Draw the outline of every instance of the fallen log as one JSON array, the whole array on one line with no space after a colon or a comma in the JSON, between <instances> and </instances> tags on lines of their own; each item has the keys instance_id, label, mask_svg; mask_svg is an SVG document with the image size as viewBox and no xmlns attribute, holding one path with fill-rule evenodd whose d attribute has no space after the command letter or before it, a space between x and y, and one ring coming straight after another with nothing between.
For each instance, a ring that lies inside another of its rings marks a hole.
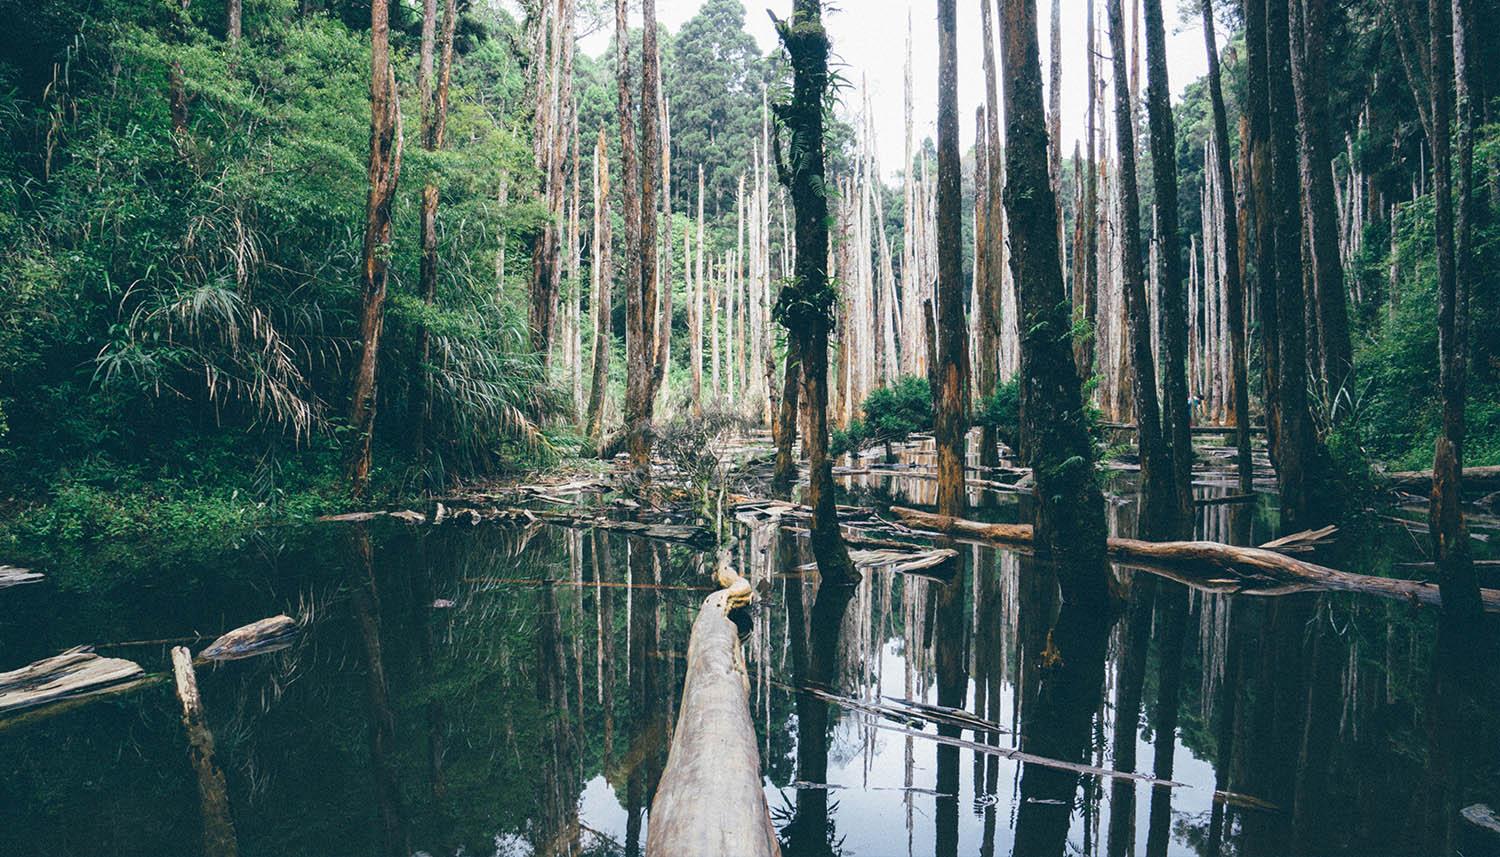
<instances>
[{"instance_id":1,"label":"fallen log","mask_svg":"<svg viewBox=\"0 0 1500 857\"><path fill-rule=\"evenodd\" d=\"M6 565L0 565L0 589L18 585L36 582L41 580L45 577L40 573L34 572L29 569Z\"/></svg>"},{"instance_id":2,"label":"fallen log","mask_svg":"<svg viewBox=\"0 0 1500 857\"><path fill-rule=\"evenodd\" d=\"M237 840L230 816L224 776L214 761L214 738L207 724L198 690L191 652L186 647L178 646L170 650L176 691L182 710L181 717L188 741L189 756L196 775L200 796L201 817L203 825L203 853L212 857L234 857L237 853Z\"/></svg>"},{"instance_id":3,"label":"fallen log","mask_svg":"<svg viewBox=\"0 0 1500 857\"><path fill-rule=\"evenodd\" d=\"M1464 490L1489 491L1500 489L1500 466L1464 467L1461 482ZM1398 471L1385 474L1384 479L1389 488L1398 490L1417 491L1425 493L1431 491L1432 471Z\"/></svg>"},{"instance_id":4,"label":"fallen log","mask_svg":"<svg viewBox=\"0 0 1500 857\"><path fill-rule=\"evenodd\" d=\"M1437 585L1423 582L1350 573L1307 562L1267 548L1241 547L1205 541L1155 542L1111 537L1107 542L1109 555L1154 571L1153 565L1168 564L1181 571L1185 566L1206 565L1245 576L1245 584L1259 585L1268 581L1279 584L1295 583L1311 589L1366 593L1417 604L1441 607L1441 596ZM943 516L912 509L892 507L892 512L908 525L935 532L1009 544L1030 545L1033 540L1032 526L1022 524L991 524ZM1482 589L1479 594L1486 611L1500 613L1500 590Z\"/></svg>"},{"instance_id":5,"label":"fallen log","mask_svg":"<svg viewBox=\"0 0 1500 857\"><path fill-rule=\"evenodd\" d=\"M272 652L290 647L298 631L296 621L287 616L278 615L243 626L222 635L200 653L201 658L211 661L226 661L242 659Z\"/></svg>"},{"instance_id":6,"label":"fallen log","mask_svg":"<svg viewBox=\"0 0 1500 857\"><path fill-rule=\"evenodd\" d=\"M10 672L0 673L0 714L104 692L143 676L144 670L135 662L123 659L102 657L87 647L77 647Z\"/></svg>"},{"instance_id":7,"label":"fallen log","mask_svg":"<svg viewBox=\"0 0 1500 857\"><path fill-rule=\"evenodd\" d=\"M746 857L780 857L779 847L762 786L760 761L748 703L749 682L737 628L728 615L737 603L749 603L750 584L722 564L717 578L729 586L706 597L691 631L681 708L667 759L651 808L646 850L647 857L685 857L689 855L731 854Z\"/></svg>"}]
</instances>

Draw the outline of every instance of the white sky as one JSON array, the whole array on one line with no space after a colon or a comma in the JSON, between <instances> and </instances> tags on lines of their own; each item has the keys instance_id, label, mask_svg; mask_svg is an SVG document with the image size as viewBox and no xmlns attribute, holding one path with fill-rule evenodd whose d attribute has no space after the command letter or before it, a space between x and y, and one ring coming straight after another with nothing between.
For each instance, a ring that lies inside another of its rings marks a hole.
<instances>
[{"instance_id":1,"label":"white sky","mask_svg":"<svg viewBox=\"0 0 1500 857\"><path fill-rule=\"evenodd\" d=\"M915 133L918 140L936 135L937 89L937 33L935 0L833 0L825 5L825 20L842 76L856 88L862 79L869 90L881 167L890 175L899 164L903 148L904 118L903 112L904 64L908 11L912 22ZM1064 154L1067 158L1085 131L1086 95L1086 0L1062 0L1062 97ZM978 0L958 0L960 149L968 151L974 139L975 110L985 98L982 64L982 30ZM1175 103L1187 85L1207 72L1201 26L1194 15L1192 25L1182 25L1177 0L1164 0L1169 73ZM790 0L740 0L746 6L746 26L765 52L778 47L766 7L783 17L790 14ZM675 33L699 9L703 0L657 0L658 22ZM1050 50L1050 2L1037 0L1043 75L1046 80ZM1109 80L1107 31L1103 24L1105 0L1097 0L1102 75ZM613 28L586 36L580 47L595 57L607 48ZM858 109L858 91L845 94L846 116ZM632 27L638 23L638 12L632 13ZM1220 32L1221 46L1227 34Z\"/></svg>"}]
</instances>

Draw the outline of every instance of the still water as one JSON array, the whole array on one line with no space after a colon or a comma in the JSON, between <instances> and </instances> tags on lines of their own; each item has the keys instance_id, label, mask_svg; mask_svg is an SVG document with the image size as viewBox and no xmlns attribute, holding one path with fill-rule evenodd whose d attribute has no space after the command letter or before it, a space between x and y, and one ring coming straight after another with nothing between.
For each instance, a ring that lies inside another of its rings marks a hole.
<instances>
[{"instance_id":1,"label":"still water","mask_svg":"<svg viewBox=\"0 0 1500 857\"><path fill-rule=\"evenodd\" d=\"M745 623L745 652L767 797L787 855L1462 854L1500 853L1500 838L1460 816L1477 802L1500 806L1500 707L1483 641L1453 640L1434 612L1371 597L1309 593L1276 597L1212 593L1120 567L1122 601L1115 610L1083 609L1063 598L1057 569L1021 553L961 544L957 566L934 578L869 569L856 589L820 588L796 533L741 526L735 560L763 595ZM108 566L50 569L47 582L0 592L0 671L88 642L155 672L169 671L168 647L279 613L301 617L306 629L292 650L199 670L242 855L638 855L680 699L689 626L708 587L707 558L687 548L550 525L416 528L392 522L271 531L212 558L175 559L126 573ZM197 791L170 682L14 725L0 724L0 855L173 855L197 853L202 837ZM1321 561L1371 573L1416 556L1421 544L1403 530L1347 533ZM1270 509L1233 503L1200 509L1199 536L1245 544L1268 538ZM958 727L878 714L869 704L896 700L960 709L992 726ZM1173 788L1019 762L1007 757L1018 746L1035 755L1177 781ZM1111 526L1129 535L1133 505L1115 501ZM854 490L884 496L901 486L865 484ZM1015 517L1013 496L986 514Z\"/></svg>"}]
</instances>

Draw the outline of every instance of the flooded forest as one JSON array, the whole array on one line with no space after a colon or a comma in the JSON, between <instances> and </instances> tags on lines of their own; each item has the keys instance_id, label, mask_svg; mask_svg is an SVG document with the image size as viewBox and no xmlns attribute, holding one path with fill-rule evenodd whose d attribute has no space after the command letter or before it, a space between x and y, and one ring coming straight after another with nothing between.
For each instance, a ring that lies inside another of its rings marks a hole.
<instances>
[{"instance_id":1,"label":"flooded forest","mask_svg":"<svg viewBox=\"0 0 1500 857\"><path fill-rule=\"evenodd\" d=\"M719 0L0 0L15 33L0 54L0 482L0 855L658 857L1500 855L1500 427L1500 2L1490 0L774 0L767 9Z\"/></svg>"}]
</instances>

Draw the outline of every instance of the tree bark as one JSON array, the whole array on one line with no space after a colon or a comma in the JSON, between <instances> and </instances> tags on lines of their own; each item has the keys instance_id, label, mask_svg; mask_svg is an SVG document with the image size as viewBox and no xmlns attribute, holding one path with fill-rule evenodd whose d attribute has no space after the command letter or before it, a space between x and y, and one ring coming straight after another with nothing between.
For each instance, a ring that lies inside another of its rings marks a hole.
<instances>
[{"instance_id":1,"label":"tree bark","mask_svg":"<svg viewBox=\"0 0 1500 857\"><path fill-rule=\"evenodd\" d=\"M1292 73L1300 137L1300 166L1311 255L1319 349L1319 360L1328 399L1332 402L1342 393L1353 395L1347 384L1352 368L1352 358L1342 261L1339 251L1337 214L1332 171L1332 157L1328 143L1329 123L1326 95L1327 82L1326 43L1327 15L1326 0L1288 0L1301 16L1294 15L1291 29Z\"/></svg>"},{"instance_id":2,"label":"tree bark","mask_svg":"<svg viewBox=\"0 0 1500 857\"><path fill-rule=\"evenodd\" d=\"M1096 122L1098 111L1096 104L1099 92L1097 62L1095 0L1087 0L1086 48L1087 58L1088 114L1086 122L1087 176L1083 181L1083 210L1079 218L1082 224L1083 244L1083 284L1075 284L1075 293L1082 299L1075 301L1074 314L1085 321L1089 333L1075 341L1075 358L1080 378L1088 380L1094 373L1099 278L1098 265L1098 151Z\"/></svg>"},{"instance_id":3,"label":"tree bark","mask_svg":"<svg viewBox=\"0 0 1500 857\"><path fill-rule=\"evenodd\" d=\"M938 263L938 382L934 388L934 432L937 454L937 507L942 514L959 515L967 508L967 494L964 481L965 443L968 425L968 387L969 367L962 270L962 180L958 133L956 19L956 0L938 0L939 76L938 121L937 231Z\"/></svg>"},{"instance_id":4,"label":"tree bark","mask_svg":"<svg viewBox=\"0 0 1500 857\"><path fill-rule=\"evenodd\" d=\"M1147 71L1147 96L1155 195L1156 237L1160 260L1160 300L1158 322L1162 347L1162 404L1163 432L1169 442L1172 478L1170 483L1176 518L1171 524L1180 535L1189 534L1193 517L1191 474L1194 454L1191 439L1186 370L1189 309L1184 295L1184 274L1179 243L1178 193L1175 125L1170 100L1162 0L1144 0Z\"/></svg>"},{"instance_id":5,"label":"tree bark","mask_svg":"<svg viewBox=\"0 0 1500 857\"><path fill-rule=\"evenodd\" d=\"M358 497L367 493L376 407L378 352L383 326L388 270L386 248L391 240L391 208L399 177L402 149L401 117L389 49L389 0L371 0L371 128L368 173L369 182L361 275L362 310L360 328L361 352L352 383L349 422L354 432L354 443L347 470L353 493Z\"/></svg>"},{"instance_id":6,"label":"tree bark","mask_svg":"<svg viewBox=\"0 0 1500 857\"><path fill-rule=\"evenodd\" d=\"M1021 365L1020 380L1022 451L1036 477L1038 544L1069 565L1103 569L1105 523L1102 495L1094 480L1092 443L1088 433L1068 332L1071 327L1057 245L1057 207L1047 176L1047 140L1037 39L1035 0L1002 0L1003 57L1007 127L1005 211L1011 228L1011 272L1018 291ZM1102 589L1107 583L1102 575L1090 584Z\"/></svg>"},{"instance_id":7,"label":"tree bark","mask_svg":"<svg viewBox=\"0 0 1500 857\"><path fill-rule=\"evenodd\" d=\"M606 132L600 127L594 153L594 205L593 274L595 289L593 314L594 324L593 359L586 425L588 437L597 445L602 437L604 406L612 341L613 276L611 222L607 208L610 192L610 180Z\"/></svg>"},{"instance_id":8,"label":"tree bark","mask_svg":"<svg viewBox=\"0 0 1500 857\"><path fill-rule=\"evenodd\" d=\"M814 508L811 543L824 582L843 584L858 579L839 530L831 465L828 454L827 401L827 360L828 336L836 301L828 276L828 201L825 189L825 167L823 103L829 83L828 69L829 41L821 20L821 0L795 0L792 20L775 22L793 70L792 101L776 107L777 119L790 131L790 164L783 164L777 145L778 172L792 195L796 225L796 260L793 280L783 288L775 311L790 336L797 338L802 374L802 398L808 411L808 433L810 480L807 503Z\"/></svg>"},{"instance_id":9,"label":"tree bark","mask_svg":"<svg viewBox=\"0 0 1500 857\"><path fill-rule=\"evenodd\" d=\"M1150 312L1145 289L1140 252L1141 242L1135 140L1129 132L1132 107L1128 90L1115 86L1116 137L1121 200L1120 233L1122 246L1121 277L1130 349L1142 486L1141 531L1156 539L1175 535L1177 511L1171 453L1163 433L1157 393L1155 359L1152 349ZM1124 20L1121 0L1108 0L1107 10L1116 80L1125 80Z\"/></svg>"},{"instance_id":10,"label":"tree bark","mask_svg":"<svg viewBox=\"0 0 1500 857\"><path fill-rule=\"evenodd\" d=\"M981 0L983 54L986 94L984 131L986 140L984 171L987 181L975 191L985 195L985 219L983 233L975 239L985 244L984 276L981 282L976 324L980 355L977 368L980 394L985 397L995 395L1000 379L999 353L1001 334L1001 305L1003 297L1005 268L1004 203L1003 198L1004 182L1003 149L999 127L1000 112L996 71L991 5L990 0ZM980 463L985 466L997 466L999 462L999 439L995 427L987 425L981 431Z\"/></svg>"},{"instance_id":11,"label":"tree bark","mask_svg":"<svg viewBox=\"0 0 1500 857\"><path fill-rule=\"evenodd\" d=\"M1201 10L1208 66L1207 75L1212 110L1214 148L1217 162L1211 166L1217 171L1224 230L1223 243L1224 248L1223 269L1225 278L1226 324L1229 329L1231 402L1232 416L1236 429L1237 469L1241 492L1250 492L1253 464L1251 456L1245 327L1245 288L1240 250L1243 238L1239 234L1233 175L1230 166L1230 146L1213 14L1213 0L1203 0Z\"/></svg>"},{"instance_id":12,"label":"tree bark","mask_svg":"<svg viewBox=\"0 0 1500 857\"><path fill-rule=\"evenodd\" d=\"M237 46L242 36L242 0L228 0L226 13L227 17L226 36L231 47Z\"/></svg>"},{"instance_id":13,"label":"tree bark","mask_svg":"<svg viewBox=\"0 0 1500 857\"><path fill-rule=\"evenodd\" d=\"M445 0L442 33L437 39L436 52L440 55L435 91L431 91L433 84L432 77L433 45L428 42L435 29L436 0L425 0L419 84L422 109L420 136L423 148L433 154L444 147L454 36L458 14L455 0ZM419 288L426 306L431 307L435 301L439 268L438 259L437 215L440 188L430 179L423 187L420 220L420 241L422 250ZM425 457L425 449L432 416L431 333L424 323L420 338L420 361L419 374L422 379L423 399L422 412L414 444L420 457Z\"/></svg>"},{"instance_id":14,"label":"tree bark","mask_svg":"<svg viewBox=\"0 0 1500 857\"><path fill-rule=\"evenodd\" d=\"M1472 0L1429 0L1429 27L1431 34L1431 105L1438 274L1438 319L1442 429L1436 443L1429 520L1445 607L1458 621L1476 622L1481 611L1462 506L1462 489L1467 365L1468 291L1474 275L1473 231L1476 214L1473 187L1474 141L1477 119L1472 90L1475 78L1473 30L1475 14ZM1458 203L1455 241L1449 125L1453 110L1446 83L1451 74L1456 80Z\"/></svg>"},{"instance_id":15,"label":"tree bark","mask_svg":"<svg viewBox=\"0 0 1500 857\"><path fill-rule=\"evenodd\" d=\"M1279 467L1281 452L1281 433L1279 323L1271 198L1272 181L1270 159L1269 81L1265 3L1260 0L1244 0L1247 82L1248 141L1250 170L1248 181L1251 193L1253 236L1251 263L1254 269L1263 369L1263 400L1271 461Z\"/></svg>"},{"instance_id":16,"label":"tree bark","mask_svg":"<svg viewBox=\"0 0 1500 857\"><path fill-rule=\"evenodd\" d=\"M1300 172L1297 150L1295 100L1291 81L1288 0L1266 0L1266 26L1271 205L1268 214L1272 220L1280 378L1279 385L1280 448L1277 466L1281 492L1283 525L1292 529L1303 529L1327 512L1311 497L1318 481L1317 444L1307 398L1305 294L1303 283Z\"/></svg>"}]
</instances>

